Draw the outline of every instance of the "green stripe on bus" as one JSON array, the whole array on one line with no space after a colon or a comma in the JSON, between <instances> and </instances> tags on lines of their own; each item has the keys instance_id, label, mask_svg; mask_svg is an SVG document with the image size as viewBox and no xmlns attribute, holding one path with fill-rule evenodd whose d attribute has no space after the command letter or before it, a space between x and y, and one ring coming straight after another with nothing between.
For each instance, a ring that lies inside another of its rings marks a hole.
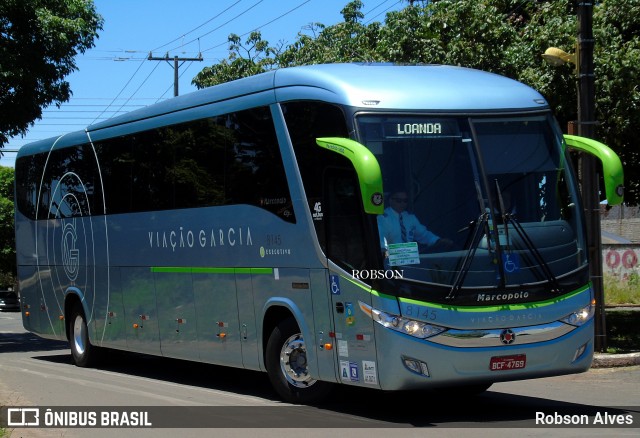
<instances>
[{"instance_id":1,"label":"green stripe on bus","mask_svg":"<svg viewBox=\"0 0 640 438\"><path fill-rule=\"evenodd\" d=\"M584 292L589 289L590 285L586 285L581 288L561 297L549 299L544 301L516 304L507 304L491 306L455 306L429 302L399 297L397 299L402 303L432 307L440 309L464 312L490 312L503 311L524 310L532 308L537 308L552 305L570 298ZM372 294L381 298L386 299L396 300L395 296L382 293L366 287L352 279L344 276L340 277L344 279Z\"/></svg>"},{"instance_id":2,"label":"green stripe on bus","mask_svg":"<svg viewBox=\"0 0 640 438\"><path fill-rule=\"evenodd\" d=\"M487 312L506 311L523 310L543 307L555 304L573 297L589 289L590 285L586 285L579 289L561 297L549 299L544 301L524 303L520 304L507 304L491 306L454 306L415 300L404 298L399 298L400 302L410 304L437 308L447 310L453 310L461 312Z\"/></svg>"},{"instance_id":3,"label":"green stripe on bus","mask_svg":"<svg viewBox=\"0 0 640 438\"><path fill-rule=\"evenodd\" d=\"M158 273L170 273L193 274L254 274L261 275L266 274L268 275L273 274L273 268L240 268L218 267L151 267L151 272Z\"/></svg>"},{"instance_id":4,"label":"green stripe on bus","mask_svg":"<svg viewBox=\"0 0 640 438\"><path fill-rule=\"evenodd\" d=\"M389 299L396 300L396 297L392 295L385 294L377 291L371 288L366 287L361 284L357 282L352 278L346 277L341 275L340 277L350 282L356 286L370 293L375 296L377 296L384 299Z\"/></svg>"}]
</instances>

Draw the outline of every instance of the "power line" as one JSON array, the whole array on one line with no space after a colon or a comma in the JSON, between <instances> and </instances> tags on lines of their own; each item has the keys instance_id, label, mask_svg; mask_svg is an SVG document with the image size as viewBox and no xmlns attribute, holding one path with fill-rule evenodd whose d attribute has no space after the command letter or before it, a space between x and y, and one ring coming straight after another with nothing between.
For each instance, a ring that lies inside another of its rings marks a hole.
<instances>
[{"instance_id":1,"label":"power line","mask_svg":"<svg viewBox=\"0 0 640 438\"><path fill-rule=\"evenodd\" d=\"M203 59L201 55L196 58L181 58L177 56L173 56L174 82L174 96L178 96L179 92L178 87L179 81L179 77L178 73L179 67L183 65L187 61L202 61ZM170 59L168 54L164 57L153 57L150 51L149 55L148 60L157 61L164 61L169 62ZM183 63L178 63L181 61Z\"/></svg>"},{"instance_id":2,"label":"power line","mask_svg":"<svg viewBox=\"0 0 640 438\"><path fill-rule=\"evenodd\" d=\"M387 3L391 0L384 0L370 10L365 13L364 12L364 17L365 16L371 13L386 3Z\"/></svg>"},{"instance_id":3,"label":"power line","mask_svg":"<svg viewBox=\"0 0 640 438\"><path fill-rule=\"evenodd\" d=\"M394 3L389 7L376 15L368 20L365 24L369 24L370 23L374 20L381 15L385 13L391 9L395 6L403 2L401 0Z\"/></svg>"},{"instance_id":4,"label":"power line","mask_svg":"<svg viewBox=\"0 0 640 438\"><path fill-rule=\"evenodd\" d=\"M204 26L220 16L229 10L242 1L243 0L239 0L234 3L213 17L206 21L200 25L185 33L179 37L169 42L151 50L151 52L156 51L173 43L179 40L189 34Z\"/></svg>"},{"instance_id":5,"label":"power line","mask_svg":"<svg viewBox=\"0 0 640 438\"><path fill-rule=\"evenodd\" d=\"M169 92L174 85L172 83L166 90L157 100L155 103L156 103L163 99L165 95ZM193 62L190 62L184 70L180 73L179 78L180 79L189 69L193 64Z\"/></svg>"},{"instance_id":6,"label":"power line","mask_svg":"<svg viewBox=\"0 0 640 438\"><path fill-rule=\"evenodd\" d=\"M98 116L94 119L92 123L101 118L119 97L137 74L145 61L151 58L151 56L147 58L142 59L140 64L136 70L129 79L116 96ZM237 4L243 0L239 0L215 16L190 31L175 39L153 50L155 50L164 47L178 40L188 34L200 28L226 12ZM122 61L127 60L139 60L136 58L130 58L124 59L123 57ZM138 51L129 50L124 53L137 53ZM174 91L177 86L177 82L174 86ZM260 0L256 5L262 2L264 0ZM145 83L149 76L142 82ZM158 101L163 98L164 94L158 100ZM202 60L201 54L199 59ZM139 90L140 86L136 91L137 92ZM227 22L233 21L233 19ZM237 16L243 15L241 14ZM175 67L176 71L177 67Z\"/></svg>"},{"instance_id":7,"label":"power line","mask_svg":"<svg viewBox=\"0 0 640 438\"><path fill-rule=\"evenodd\" d=\"M293 12L303 6L311 0L307 0L303 3L302 3L286 12L268 22L261 25L257 27L250 31L246 32L239 36L243 37L255 31L267 26L289 14ZM225 45L228 41L209 48L202 51L203 53Z\"/></svg>"},{"instance_id":8,"label":"power line","mask_svg":"<svg viewBox=\"0 0 640 438\"><path fill-rule=\"evenodd\" d=\"M118 112L124 108L133 97L141 88L147 81L153 73L157 68L159 64L156 64L149 74L147 76L139 86L134 92L120 107L117 111Z\"/></svg>"},{"instance_id":9,"label":"power line","mask_svg":"<svg viewBox=\"0 0 640 438\"><path fill-rule=\"evenodd\" d=\"M123 57L117 58L103 57L104 60L140 61L139 65L125 84L114 98L100 98L110 102L105 106L95 103L81 104L78 99L88 100L91 98L73 98L72 103L64 106L59 110L68 114L78 114L78 118L73 116L56 118L49 118L52 122L56 120L66 121L79 120L91 120L91 124L128 110L146 106L147 105L134 105L130 102L141 102L135 96L148 81L157 68L157 64L144 80L128 98L122 95L141 71L144 61L150 58L141 59L136 57L132 57L128 55L143 52L136 50L112 50L114 51L104 50L103 53L122 53ZM239 5L242 0L236 0L229 6L204 22L178 37L156 48L155 50L168 46L203 28ZM204 37L237 20L265 1L260 0L254 2L238 13L210 31L205 32L197 38L191 40L184 44L190 44ZM311 0L301 2L282 14L256 27L252 31L258 30L274 23L309 3ZM364 15L370 14L374 11L379 11L381 7L388 5L390 0L380 0L378 4ZM72 124L62 124L46 123L46 118L44 123L37 123L43 126L75 126ZM193 61L179 72L179 79L192 67ZM163 99L168 90L158 98L146 98L152 101L157 102ZM226 42L206 50L211 50L228 43ZM174 78L177 72L174 59ZM251 32L247 32L241 36L247 35ZM167 55L163 60L167 61ZM96 108L95 112L90 108ZM176 84L174 79L174 89Z\"/></svg>"},{"instance_id":10,"label":"power line","mask_svg":"<svg viewBox=\"0 0 640 438\"><path fill-rule=\"evenodd\" d=\"M116 96L111 102L105 109L105 110L100 113L98 117L96 117L92 123L94 122L105 113L107 109L111 107L113 104L119 97L133 79L140 69L144 63L144 59L140 64L136 70L127 82Z\"/></svg>"},{"instance_id":11,"label":"power line","mask_svg":"<svg viewBox=\"0 0 640 438\"><path fill-rule=\"evenodd\" d=\"M170 50L170 51L174 51L180 48L193 42L197 41L201 38L210 34L230 23L248 12L257 6L265 0L260 0L239 14L235 16L229 20L215 28L210 31L203 34L198 37Z\"/></svg>"}]
</instances>

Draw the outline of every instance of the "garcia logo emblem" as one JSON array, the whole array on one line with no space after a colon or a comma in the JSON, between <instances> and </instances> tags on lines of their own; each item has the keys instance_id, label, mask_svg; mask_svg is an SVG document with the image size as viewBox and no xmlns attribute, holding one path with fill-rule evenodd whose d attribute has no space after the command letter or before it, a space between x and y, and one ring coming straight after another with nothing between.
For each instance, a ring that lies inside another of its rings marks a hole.
<instances>
[{"instance_id":1,"label":"garcia logo emblem","mask_svg":"<svg viewBox=\"0 0 640 438\"><path fill-rule=\"evenodd\" d=\"M74 281L76 280L79 272L80 260L80 253L77 247L77 241L76 222L75 219L65 223L62 234L62 244L61 242L62 260L64 270L69 280Z\"/></svg>"},{"instance_id":2,"label":"garcia logo emblem","mask_svg":"<svg viewBox=\"0 0 640 438\"><path fill-rule=\"evenodd\" d=\"M503 344L508 345L512 344L515 340L516 338L516 334L510 329L506 329L501 332L500 336L500 340Z\"/></svg>"}]
</instances>

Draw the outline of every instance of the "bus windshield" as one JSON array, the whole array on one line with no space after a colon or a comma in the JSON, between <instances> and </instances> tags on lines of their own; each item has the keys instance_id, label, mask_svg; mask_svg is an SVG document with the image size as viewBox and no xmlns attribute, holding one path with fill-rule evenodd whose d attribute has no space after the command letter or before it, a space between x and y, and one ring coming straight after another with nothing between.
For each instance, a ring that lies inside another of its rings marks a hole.
<instances>
[{"instance_id":1,"label":"bus windshield","mask_svg":"<svg viewBox=\"0 0 640 438\"><path fill-rule=\"evenodd\" d=\"M380 250L383 256L385 269L400 271L404 280L435 284L450 288L450 298L468 288L522 287L529 285L551 285L556 289L561 278L586 266L585 245L573 178L568 169L560 135L555 129L553 119L545 115L496 117L457 117L365 114L356 117L360 141L372 151L380 163L385 193L385 211L377 218Z\"/></svg>"}]
</instances>

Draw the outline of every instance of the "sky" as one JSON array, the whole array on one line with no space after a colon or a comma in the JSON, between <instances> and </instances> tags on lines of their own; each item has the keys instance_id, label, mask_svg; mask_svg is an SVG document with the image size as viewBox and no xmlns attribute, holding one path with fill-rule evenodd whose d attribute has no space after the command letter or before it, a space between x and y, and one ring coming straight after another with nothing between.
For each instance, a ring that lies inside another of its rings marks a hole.
<instances>
[{"instance_id":1,"label":"sky","mask_svg":"<svg viewBox=\"0 0 640 438\"><path fill-rule=\"evenodd\" d=\"M90 124L173 97L173 57L194 58L202 52L203 62L186 61L179 66L179 95L196 91L190 80L206 66L215 64L228 56L227 35L234 33L246 37L252 30L260 30L263 38L273 45L281 42L286 45L294 42L297 35L312 23L321 23L328 26L343 21L340 11L350 0L94 0L97 11L104 19L103 29L95 43L95 47L76 57L78 70L67 77L73 93L72 98L58 109L53 105L43 110L43 118L35 123L24 137L13 137L4 148L0 165L13 167L17 149L28 143L83 129ZM364 22L383 21L386 13L406 6L406 2L395 0L364 0ZM171 62L146 60L151 52L154 58L169 55Z\"/></svg>"}]
</instances>

